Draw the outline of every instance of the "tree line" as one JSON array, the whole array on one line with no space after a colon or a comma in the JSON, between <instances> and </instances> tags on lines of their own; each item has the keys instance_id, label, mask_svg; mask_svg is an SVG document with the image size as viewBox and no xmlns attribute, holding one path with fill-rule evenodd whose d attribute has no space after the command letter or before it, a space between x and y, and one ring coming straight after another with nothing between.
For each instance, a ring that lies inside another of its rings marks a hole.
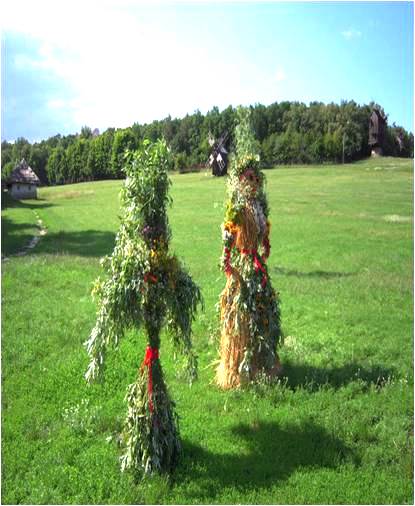
<instances>
[{"instance_id":1,"label":"tree line","mask_svg":"<svg viewBox=\"0 0 415 506\"><path fill-rule=\"evenodd\" d=\"M175 169L180 171L205 163L210 154L209 135L216 139L225 131L230 132L230 150L232 150L236 109L230 106L221 111L215 106L204 115L199 110L180 119L169 117L142 125L135 123L130 127L123 129L109 128L101 134L85 125L79 134L63 136L57 135L33 144L21 137L13 143L2 141L1 179L6 179L19 161L24 157L44 184L62 184L105 179L122 178L123 154L126 149L136 149L145 137L154 141L164 136L172 152ZM266 106L259 104L250 107L252 125L258 144L262 165L267 168L280 164L314 164L357 160L369 156L368 135L369 118L374 106L384 112L378 104L359 105L353 101L343 101L339 104L315 102L308 104L284 101ZM386 126L384 154L388 156L413 157L413 134L394 124Z\"/></svg>"}]
</instances>

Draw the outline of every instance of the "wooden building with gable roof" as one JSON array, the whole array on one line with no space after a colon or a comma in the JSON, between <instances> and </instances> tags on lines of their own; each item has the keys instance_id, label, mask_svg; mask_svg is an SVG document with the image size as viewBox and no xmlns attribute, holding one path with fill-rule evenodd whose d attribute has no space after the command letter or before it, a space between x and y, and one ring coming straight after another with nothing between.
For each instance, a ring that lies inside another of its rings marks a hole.
<instances>
[{"instance_id":1,"label":"wooden building with gable roof","mask_svg":"<svg viewBox=\"0 0 415 506\"><path fill-rule=\"evenodd\" d=\"M18 200L23 199L37 199L37 187L40 183L39 178L27 163L25 159L22 159L20 163L15 167L7 181L8 190L13 198Z\"/></svg>"},{"instance_id":2,"label":"wooden building with gable roof","mask_svg":"<svg viewBox=\"0 0 415 506\"><path fill-rule=\"evenodd\" d=\"M374 109L371 114L369 121L369 145L371 149L371 156L378 156L383 154L383 150L385 137L385 132L387 123L386 119L378 109Z\"/></svg>"}]
</instances>

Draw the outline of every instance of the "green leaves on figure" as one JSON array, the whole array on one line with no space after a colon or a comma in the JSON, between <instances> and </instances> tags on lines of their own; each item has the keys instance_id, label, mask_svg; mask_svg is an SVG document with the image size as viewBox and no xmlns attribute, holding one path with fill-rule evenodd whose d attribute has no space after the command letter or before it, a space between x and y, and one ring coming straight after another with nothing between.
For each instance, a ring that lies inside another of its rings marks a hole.
<instances>
[{"instance_id":1,"label":"green leaves on figure","mask_svg":"<svg viewBox=\"0 0 415 506\"><path fill-rule=\"evenodd\" d=\"M126 450L122 458L122 468L142 468L146 472L170 470L177 461L180 445L174 405L169 398L164 381L158 353L161 329L166 325L170 331L175 348L185 355L190 381L196 377L197 360L192 348L191 327L197 307L202 301L201 293L175 255L169 253L168 247L171 234L167 216L167 208L171 201L168 192L170 184L168 171L172 162L165 141L150 142L145 140L139 150L126 152L124 170L127 177L121 193L121 222L112 255L104 258L102 264L107 274L106 280L96 280L93 291L98 307L96 323L86 344L90 362L86 375L88 382L97 378L104 365L107 349L112 346L116 347L128 328L144 329L148 345L143 365L139 370L136 382L129 386L127 395L128 413L123 436Z\"/></svg>"}]
</instances>

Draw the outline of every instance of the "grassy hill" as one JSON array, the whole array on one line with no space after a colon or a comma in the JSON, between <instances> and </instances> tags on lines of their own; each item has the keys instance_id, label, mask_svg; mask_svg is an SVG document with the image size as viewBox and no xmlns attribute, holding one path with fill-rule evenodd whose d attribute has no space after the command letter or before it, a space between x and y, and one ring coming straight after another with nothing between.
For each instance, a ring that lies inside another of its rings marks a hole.
<instances>
[{"instance_id":1,"label":"grassy hill","mask_svg":"<svg viewBox=\"0 0 415 506\"><path fill-rule=\"evenodd\" d=\"M118 226L120 181L106 181L40 189L40 200L8 205L2 212L2 252L10 257L2 265L2 503L57 504L189 503L379 504L412 502L413 310L413 161L387 158L343 166L280 168L266 172L271 223L271 255L268 262L273 285L281 293L283 329L287 339L280 353L286 377L275 386L260 384L232 392L220 392L212 382L218 345L216 303L225 281L217 266L221 250L220 224L224 213L225 181L202 174L173 175L171 222L173 234L172 248L183 259L202 290L206 306L194 325L194 344L199 355L200 375L191 389L180 376L180 362L174 362L169 339L162 339L161 360L180 416L184 455L172 477L139 481L119 471L117 438L126 410L123 398L141 363L146 343L141 334L128 334L117 352L110 353L104 383L88 387L83 378L88 361L83 345L95 321L95 308L90 296L91 283L101 272L98 259L111 251ZM36 211L49 231L27 256L14 257L36 231Z\"/></svg>"}]
</instances>

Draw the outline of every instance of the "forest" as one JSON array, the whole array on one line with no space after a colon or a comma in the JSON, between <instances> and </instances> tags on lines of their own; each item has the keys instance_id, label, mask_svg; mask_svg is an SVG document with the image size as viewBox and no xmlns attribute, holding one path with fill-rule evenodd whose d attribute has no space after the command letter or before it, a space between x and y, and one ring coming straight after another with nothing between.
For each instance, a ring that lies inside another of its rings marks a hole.
<instances>
[{"instance_id":1,"label":"forest","mask_svg":"<svg viewBox=\"0 0 415 506\"><path fill-rule=\"evenodd\" d=\"M85 125L80 133L63 136L58 134L46 140L32 143L21 137L12 142L2 141L1 173L2 181L6 180L17 163L24 157L40 179L43 185L53 185L124 177L122 170L125 149L135 149L145 137L153 141L164 136L172 152L172 170L185 171L194 169L206 163L210 153L209 135L216 139L225 131L229 133L229 150L232 150L232 137L237 109L230 106L221 111L215 106L204 115L199 110L180 119L168 117L145 124L134 123L131 127L119 129L109 128L102 133ZM277 165L351 162L369 156L368 135L369 116L374 108L378 108L387 117L382 107L374 103L360 105L353 101L343 101L339 104L315 102L308 104L284 101L266 106L259 104L250 106L252 124L258 144L263 169ZM393 124L387 126L385 138L384 155L413 158L413 133L406 131L403 127Z\"/></svg>"}]
</instances>

